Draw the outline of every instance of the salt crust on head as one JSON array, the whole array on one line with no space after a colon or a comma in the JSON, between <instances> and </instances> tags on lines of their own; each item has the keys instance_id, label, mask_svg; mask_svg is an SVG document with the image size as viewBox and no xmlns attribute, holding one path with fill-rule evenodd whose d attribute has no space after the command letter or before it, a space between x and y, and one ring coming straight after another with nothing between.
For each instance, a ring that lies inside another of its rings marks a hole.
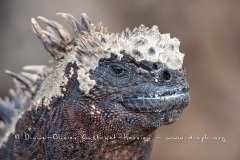
<instances>
[{"instance_id":1,"label":"salt crust on head","mask_svg":"<svg viewBox=\"0 0 240 160\"><path fill-rule=\"evenodd\" d=\"M138 28L136 28L130 33L129 37L124 35L126 34L122 33L119 39L119 48L123 49L137 60L139 61L141 60L145 60L153 62L157 62L165 64L167 67L174 70L181 69L182 67L183 62L184 54L179 51L180 41L176 38L170 38L170 34L160 34L158 30L157 26L154 26L150 29L142 25Z\"/></svg>"},{"instance_id":2,"label":"salt crust on head","mask_svg":"<svg viewBox=\"0 0 240 160\"><path fill-rule=\"evenodd\" d=\"M91 36L89 41L93 41L99 45L93 50L99 49L114 53L114 54L122 56L119 53L124 50L126 54L130 54L133 57L138 61L144 60L161 63L165 65L169 68L173 70L181 69L183 62L184 54L179 51L180 41L176 38L170 38L170 34L160 34L157 26L153 26L152 28L145 27L144 25L139 26L141 27L136 28L131 32L128 28L120 34L105 34L101 32L92 32ZM86 48L87 49L92 50L91 46ZM83 48L87 45L84 43L85 46Z\"/></svg>"}]
</instances>

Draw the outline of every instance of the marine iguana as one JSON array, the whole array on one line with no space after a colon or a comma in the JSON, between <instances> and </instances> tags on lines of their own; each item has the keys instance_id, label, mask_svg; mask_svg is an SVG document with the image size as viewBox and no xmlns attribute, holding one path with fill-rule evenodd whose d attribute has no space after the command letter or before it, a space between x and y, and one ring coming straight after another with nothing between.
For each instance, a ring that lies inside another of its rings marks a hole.
<instances>
[{"instance_id":1,"label":"marine iguana","mask_svg":"<svg viewBox=\"0 0 240 160\"><path fill-rule=\"evenodd\" d=\"M186 81L185 70L182 66L184 54L179 51L180 41L175 38L170 38L170 34L160 34L157 27L148 28L143 25L132 30L126 29L120 34L109 34L102 24L93 25L85 13L81 15L80 22L70 14L58 13L58 15L69 21L73 28L73 36L58 22L41 17L37 17L48 25L45 31L39 25L34 18L31 19L33 30L42 41L45 47L53 58L52 67L40 66L27 66L22 69L29 71L18 74L9 71L5 71L13 77L16 85L16 90L10 90L11 99L0 100L0 116L4 126L0 129L1 137L1 144L0 155L1 159L75 159L114 160L133 159L146 160L150 159L152 146L156 130L159 126L170 124L176 121L189 102L189 87Z\"/></svg>"}]
</instances>

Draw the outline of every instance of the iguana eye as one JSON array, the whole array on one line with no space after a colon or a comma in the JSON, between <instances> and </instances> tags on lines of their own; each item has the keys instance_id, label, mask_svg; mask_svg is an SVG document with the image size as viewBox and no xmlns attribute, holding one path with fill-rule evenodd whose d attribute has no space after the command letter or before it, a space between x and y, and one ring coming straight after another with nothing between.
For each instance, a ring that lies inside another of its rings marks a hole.
<instances>
[{"instance_id":1,"label":"iguana eye","mask_svg":"<svg viewBox=\"0 0 240 160\"><path fill-rule=\"evenodd\" d=\"M125 69L124 69L121 67L117 65L111 65L111 68L112 72L118 76L120 76L124 75Z\"/></svg>"}]
</instances>

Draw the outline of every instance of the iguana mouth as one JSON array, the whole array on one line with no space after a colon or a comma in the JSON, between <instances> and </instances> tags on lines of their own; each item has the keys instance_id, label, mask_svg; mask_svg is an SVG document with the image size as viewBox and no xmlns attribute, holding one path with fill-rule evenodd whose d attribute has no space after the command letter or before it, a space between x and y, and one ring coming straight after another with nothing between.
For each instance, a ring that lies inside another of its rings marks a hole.
<instances>
[{"instance_id":1,"label":"iguana mouth","mask_svg":"<svg viewBox=\"0 0 240 160\"><path fill-rule=\"evenodd\" d=\"M164 97L173 97L178 95L181 94L187 93L189 89L188 87L184 87L182 88L170 89L166 89L161 91L157 91L153 92L155 91L148 93L138 94L134 94L131 96L127 96L122 98L137 99L160 99Z\"/></svg>"},{"instance_id":2,"label":"iguana mouth","mask_svg":"<svg viewBox=\"0 0 240 160\"><path fill-rule=\"evenodd\" d=\"M188 105L189 99L188 87L184 87L182 88L167 89L148 93L137 94L133 94L129 96L123 96L121 100L121 104L126 108L137 112L162 112L170 109L177 108L184 108Z\"/></svg>"}]
</instances>

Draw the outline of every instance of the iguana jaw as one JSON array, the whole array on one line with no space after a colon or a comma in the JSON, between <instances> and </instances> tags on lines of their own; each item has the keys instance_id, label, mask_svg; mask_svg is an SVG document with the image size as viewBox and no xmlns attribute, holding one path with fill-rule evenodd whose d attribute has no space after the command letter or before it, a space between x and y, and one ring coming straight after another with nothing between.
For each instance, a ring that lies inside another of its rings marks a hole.
<instances>
[{"instance_id":1,"label":"iguana jaw","mask_svg":"<svg viewBox=\"0 0 240 160\"><path fill-rule=\"evenodd\" d=\"M188 105L189 101L189 95L188 91L189 89L187 83L185 86L181 88L177 88L173 87L167 89L150 85L147 87L147 85L144 87L141 86L141 88L146 88L144 89L146 90L138 93L134 92L129 95L124 96L123 95L119 101L123 106L129 110L133 110L131 111L146 113L146 112L153 113L157 113L169 110L176 108L184 108ZM149 88L151 89L146 89L147 88Z\"/></svg>"}]
</instances>

